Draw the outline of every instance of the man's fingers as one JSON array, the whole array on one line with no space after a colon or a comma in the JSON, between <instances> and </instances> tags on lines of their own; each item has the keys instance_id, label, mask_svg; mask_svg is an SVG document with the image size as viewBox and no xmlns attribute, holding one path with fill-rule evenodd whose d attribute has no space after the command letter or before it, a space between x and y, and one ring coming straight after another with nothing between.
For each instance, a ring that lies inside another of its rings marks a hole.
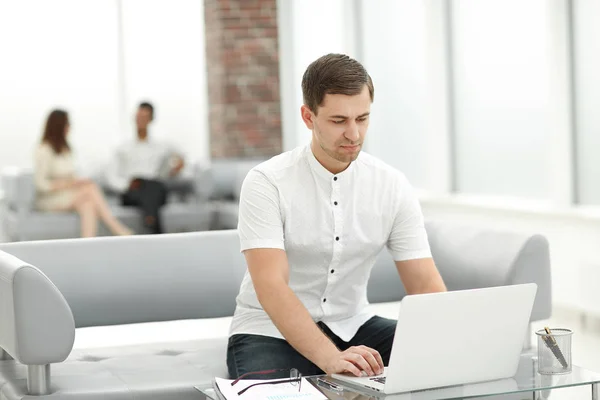
<instances>
[{"instance_id":1,"label":"man's fingers","mask_svg":"<svg viewBox=\"0 0 600 400\"><path fill-rule=\"evenodd\" d=\"M364 351L363 356L365 359L370 365L375 374L378 374L382 372L382 366L379 364L375 354L369 351Z\"/></svg>"},{"instance_id":2,"label":"man's fingers","mask_svg":"<svg viewBox=\"0 0 600 400\"><path fill-rule=\"evenodd\" d=\"M384 365L382 358L380 354L377 350L370 348L366 346L358 346L366 351L373 356L377 364L377 366L376 366L372 364L374 370L380 369L383 373Z\"/></svg>"},{"instance_id":3,"label":"man's fingers","mask_svg":"<svg viewBox=\"0 0 600 400\"><path fill-rule=\"evenodd\" d=\"M360 370L365 371L368 376L372 376L374 374L371 366L365 359L363 355L355 351L346 353L346 360L351 362L359 368Z\"/></svg>"},{"instance_id":4,"label":"man's fingers","mask_svg":"<svg viewBox=\"0 0 600 400\"><path fill-rule=\"evenodd\" d=\"M348 372L353 374L358 377L362 376L362 373L360 369L355 366L352 362L345 360L343 360L344 366L344 368L342 372Z\"/></svg>"},{"instance_id":5,"label":"man's fingers","mask_svg":"<svg viewBox=\"0 0 600 400\"><path fill-rule=\"evenodd\" d=\"M375 353L373 354L380 368L381 373L383 373L385 365L384 367L384 365L383 360L379 352L375 351Z\"/></svg>"},{"instance_id":6,"label":"man's fingers","mask_svg":"<svg viewBox=\"0 0 600 400\"><path fill-rule=\"evenodd\" d=\"M379 364L381 357L377 351L365 346L357 346L350 349L362 355L364 359L368 362L374 374L381 374L383 371L383 363Z\"/></svg>"}]
</instances>

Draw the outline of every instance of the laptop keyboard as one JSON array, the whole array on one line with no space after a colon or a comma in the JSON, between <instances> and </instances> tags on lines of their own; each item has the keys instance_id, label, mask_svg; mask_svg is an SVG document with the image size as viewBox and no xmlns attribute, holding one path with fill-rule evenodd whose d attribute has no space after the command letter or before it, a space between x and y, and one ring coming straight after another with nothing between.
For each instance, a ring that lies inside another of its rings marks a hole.
<instances>
[{"instance_id":1,"label":"laptop keyboard","mask_svg":"<svg viewBox=\"0 0 600 400\"><path fill-rule=\"evenodd\" d=\"M369 379L379 383L384 384L385 384L386 378L387 377L374 377Z\"/></svg>"}]
</instances>

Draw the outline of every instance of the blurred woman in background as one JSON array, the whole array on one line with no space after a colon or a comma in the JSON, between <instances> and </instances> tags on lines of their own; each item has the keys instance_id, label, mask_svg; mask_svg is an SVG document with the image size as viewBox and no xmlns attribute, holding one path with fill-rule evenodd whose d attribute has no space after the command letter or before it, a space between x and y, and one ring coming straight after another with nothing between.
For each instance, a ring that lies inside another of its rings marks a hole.
<instances>
[{"instance_id":1,"label":"blurred woman in background","mask_svg":"<svg viewBox=\"0 0 600 400\"><path fill-rule=\"evenodd\" d=\"M73 158L67 139L70 126L67 112L60 110L53 110L48 117L42 140L35 153L35 170L36 208L45 211L65 211L74 210L79 214L81 222L81 237L95 237L97 232L98 218L102 220L114 235L129 235L134 233L114 217L107 204L100 189L92 180L76 178Z\"/></svg>"}]
</instances>

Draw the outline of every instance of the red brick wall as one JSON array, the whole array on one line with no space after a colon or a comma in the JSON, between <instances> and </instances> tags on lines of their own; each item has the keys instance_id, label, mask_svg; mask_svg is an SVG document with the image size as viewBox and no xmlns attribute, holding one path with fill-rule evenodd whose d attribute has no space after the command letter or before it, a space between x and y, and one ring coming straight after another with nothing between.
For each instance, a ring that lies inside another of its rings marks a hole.
<instances>
[{"instance_id":1,"label":"red brick wall","mask_svg":"<svg viewBox=\"0 0 600 400\"><path fill-rule=\"evenodd\" d=\"M211 158L240 157L266 157L281 153L282 141L279 86L277 22L276 0L205 0L205 17L210 138Z\"/></svg>"}]
</instances>

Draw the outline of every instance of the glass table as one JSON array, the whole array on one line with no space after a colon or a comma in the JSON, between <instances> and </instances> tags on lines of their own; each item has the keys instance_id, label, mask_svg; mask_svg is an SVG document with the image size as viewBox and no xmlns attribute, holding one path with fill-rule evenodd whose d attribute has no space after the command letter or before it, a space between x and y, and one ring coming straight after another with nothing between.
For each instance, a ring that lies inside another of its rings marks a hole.
<instances>
[{"instance_id":1,"label":"glass table","mask_svg":"<svg viewBox=\"0 0 600 400\"><path fill-rule=\"evenodd\" d=\"M595 400L600 400L599 390L600 378L600 373L592 372L574 365L571 373L562 375L542 375L537 372L537 358L532 354L523 354L516 375L512 378L426 390L386 395L375 392L368 392L364 389L354 388L345 383L334 381L343 387L343 391L333 391L318 382L316 377L309 377L308 380L321 390L329 399L334 400L428 400L471 399L477 398L522 400L523 399L541 399L548 398L550 391L555 389L589 385L590 389L590 399ZM205 400L220 400L211 385L195 387L205 396ZM327 378L331 381L335 380Z\"/></svg>"}]
</instances>

